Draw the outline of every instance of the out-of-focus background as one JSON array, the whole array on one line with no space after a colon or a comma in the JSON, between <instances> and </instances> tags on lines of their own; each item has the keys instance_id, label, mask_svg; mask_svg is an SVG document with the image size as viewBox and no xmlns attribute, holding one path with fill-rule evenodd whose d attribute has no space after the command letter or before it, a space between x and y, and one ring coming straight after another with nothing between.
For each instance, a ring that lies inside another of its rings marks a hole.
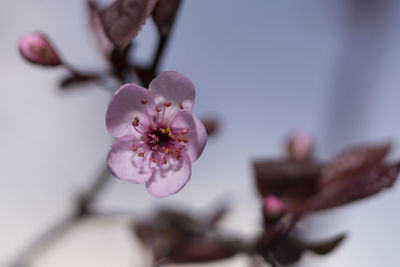
<instances>
[{"instance_id":1,"label":"out-of-focus background","mask_svg":"<svg viewBox=\"0 0 400 267\"><path fill-rule=\"evenodd\" d=\"M209 141L203 155L193 166L193 175L186 187L177 195L161 200L151 197L142 185L130 184L113 179L97 204L99 210L121 212L141 216L148 214L157 206L185 206L196 212L206 212L219 201L232 202L232 214L223 222L226 230L248 237L254 235L260 228L259 202L255 194L251 161L258 158L282 155L283 139L294 130L308 131L315 136L318 156L327 159L348 145L371 141L392 140L396 146L400 138L400 126L398 122L400 91L400 22L399 18L400 2L395 0L271 1L201 0L203 1L183 1L161 70L177 70L189 76L197 88L195 112L198 116L217 115L222 123L220 132ZM113 141L105 129L104 116L110 95L92 85L67 92L59 90L58 82L66 72L61 69L46 69L26 63L18 54L17 43L20 36L34 30L41 30L48 34L66 60L81 69L101 70L106 66L98 54L89 31L85 1L23 0L1 0L0 5L0 121L1 125L0 152L1 169L0 198L0 263L6 266L34 239L72 211L74 198L90 184L96 171L104 164L106 154ZM307 254L299 264L303 266L397 266L400 256L394 249L400 241L398 204L400 200L400 184L392 189L364 201L313 216L306 220L308 239L321 239L344 231L349 233L347 240L329 256L319 257ZM36 266L144 266L140 245L130 236L127 217L117 217L83 222L72 229L45 254L37 260ZM144 63L148 59L157 39L154 26L149 19L139 36L134 59ZM247 260L241 255L223 263L227 266L244 266ZM399 149L391 155L399 156Z\"/></svg>"}]
</instances>

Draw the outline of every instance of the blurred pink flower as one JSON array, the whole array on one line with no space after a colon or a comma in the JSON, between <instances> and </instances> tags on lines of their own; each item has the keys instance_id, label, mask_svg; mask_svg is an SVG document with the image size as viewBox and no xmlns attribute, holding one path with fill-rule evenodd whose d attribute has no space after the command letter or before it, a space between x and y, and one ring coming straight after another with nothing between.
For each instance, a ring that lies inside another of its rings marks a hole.
<instances>
[{"instance_id":1,"label":"blurred pink flower","mask_svg":"<svg viewBox=\"0 0 400 267\"><path fill-rule=\"evenodd\" d=\"M306 132L295 132L288 140L287 148L289 153L289 155L292 159L297 160L305 160L309 159L312 155L313 145L314 145L314 141L311 135Z\"/></svg>"},{"instance_id":2,"label":"blurred pink flower","mask_svg":"<svg viewBox=\"0 0 400 267\"><path fill-rule=\"evenodd\" d=\"M19 50L22 56L29 61L33 63L38 64L45 66L56 66L61 64L61 60L52 46L45 36L45 35L39 32L35 32L24 35L20 40L18 44Z\"/></svg>"},{"instance_id":3,"label":"blurred pink flower","mask_svg":"<svg viewBox=\"0 0 400 267\"><path fill-rule=\"evenodd\" d=\"M112 174L120 179L136 183L145 183L148 191L151 195L161 198L171 195L179 191L187 182L191 175L191 165L201 154L206 144L207 136L204 126L197 117L191 113L195 97L195 87L187 77L175 71L169 71L161 74L150 83L148 90L135 84L126 84L117 90L111 100L106 115L106 126L110 134L119 139L113 144L108 156L108 165Z\"/></svg>"}]
</instances>

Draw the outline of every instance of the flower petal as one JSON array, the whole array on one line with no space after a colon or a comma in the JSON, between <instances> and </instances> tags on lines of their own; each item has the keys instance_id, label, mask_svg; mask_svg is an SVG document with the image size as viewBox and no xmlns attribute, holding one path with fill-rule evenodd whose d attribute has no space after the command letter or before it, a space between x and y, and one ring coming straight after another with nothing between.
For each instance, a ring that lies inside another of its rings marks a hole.
<instances>
[{"instance_id":1,"label":"flower petal","mask_svg":"<svg viewBox=\"0 0 400 267\"><path fill-rule=\"evenodd\" d=\"M146 182L146 186L149 193L154 196L159 198L163 198L171 195L176 193L183 188L188 181L191 175L191 164L189 159L187 155L183 154L181 160L176 160L175 158L171 157L168 158L168 163L159 167L153 174L151 178Z\"/></svg>"},{"instance_id":2,"label":"flower petal","mask_svg":"<svg viewBox=\"0 0 400 267\"><path fill-rule=\"evenodd\" d=\"M187 77L180 73L175 71L168 71L162 73L158 76L150 83L149 88L150 91L154 97L156 105L163 107L163 104L169 102L172 104L170 107L166 108L166 112L165 117L167 121L172 119L180 108L179 106L181 101L184 109L191 111L193 107L194 103L195 95L195 88L193 84Z\"/></svg>"},{"instance_id":3,"label":"flower petal","mask_svg":"<svg viewBox=\"0 0 400 267\"><path fill-rule=\"evenodd\" d=\"M138 137L141 136L132 126L132 122L135 117L139 117L141 125L148 127L152 117L155 113L154 108L154 98L148 90L135 84L125 84L115 92L110 102L106 115L106 127L110 134L118 138L128 135L134 135ZM147 100L146 104L141 103L142 99ZM137 129L143 130L142 126Z\"/></svg>"},{"instance_id":4,"label":"flower petal","mask_svg":"<svg viewBox=\"0 0 400 267\"><path fill-rule=\"evenodd\" d=\"M108 154L107 162L111 173L116 177L124 180L136 183L143 183L147 181L151 176L154 170L149 163L149 155L145 155L145 157L139 157L137 154L141 152L140 148L136 153L132 149L132 145L137 145L140 141L133 135L128 135L117 140L112 146Z\"/></svg>"},{"instance_id":5,"label":"flower petal","mask_svg":"<svg viewBox=\"0 0 400 267\"><path fill-rule=\"evenodd\" d=\"M184 110L179 112L174 120L171 125L171 128L175 131L180 131L183 129L187 129L188 133L185 135L188 140L185 144L186 148L186 152L188 155L191 162L194 162L202 153L204 149L207 142L207 134L204 126L202 122L194 115L188 111Z\"/></svg>"}]
</instances>

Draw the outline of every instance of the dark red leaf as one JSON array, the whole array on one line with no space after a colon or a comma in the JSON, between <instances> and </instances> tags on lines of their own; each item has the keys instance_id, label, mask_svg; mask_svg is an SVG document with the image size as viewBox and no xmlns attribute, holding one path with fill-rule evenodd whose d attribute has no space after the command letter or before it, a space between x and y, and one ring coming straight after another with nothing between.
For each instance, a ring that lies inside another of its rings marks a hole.
<instances>
[{"instance_id":1,"label":"dark red leaf","mask_svg":"<svg viewBox=\"0 0 400 267\"><path fill-rule=\"evenodd\" d=\"M98 47L101 53L107 57L110 55L114 48L114 46L110 41L106 35L104 31L100 17L101 11L99 7L92 1L88 1L89 12L89 16L91 29L96 40L97 47Z\"/></svg>"},{"instance_id":2,"label":"dark red leaf","mask_svg":"<svg viewBox=\"0 0 400 267\"><path fill-rule=\"evenodd\" d=\"M206 262L212 261L219 260L231 257L238 252L238 247L236 246L234 241L227 241L222 239L214 238L203 236L194 236L180 243L180 245L174 248L170 255L168 257L169 261L176 263Z\"/></svg>"},{"instance_id":3,"label":"dark red leaf","mask_svg":"<svg viewBox=\"0 0 400 267\"><path fill-rule=\"evenodd\" d=\"M203 262L216 260L230 257L239 251L240 247L235 239L229 239L223 238L215 232L212 226L224 212L222 208L214 212L211 220L197 219L183 212L172 210L160 210L152 219L142 222L134 222L134 230L136 234L151 250L156 262L170 263L197 262Z\"/></svg>"},{"instance_id":4,"label":"dark red leaf","mask_svg":"<svg viewBox=\"0 0 400 267\"><path fill-rule=\"evenodd\" d=\"M382 164L370 169L361 169L357 172L349 172L345 174L339 179L335 179L321 187L317 194L308 201L306 210L317 210L330 208L345 204L374 194L385 188L392 186L396 179L400 170L400 162L395 164Z\"/></svg>"},{"instance_id":5,"label":"dark red leaf","mask_svg":"<svg viewBox=\"0 0 400 267\"><path fill-rule=\"evenodd\" d=\"M153 11L154 7L158 0L117 0L102 12L101 17L102 24L106 34L111 41L119 50L123 50L138 33L147 18L151 13Z\"/></svg>"},{"instance_id":6,"label":"dark red leaf","mask_svg":"<svg viewBox=\"0 0 400 267\"><path fill-rule=\"evenodd\" d=\"M272 243L270 247L263 250L261 254L268 262L269 258L270 260L268 252L272 254L274 259L280 263L285 265L293 263L298 261L301 257L303 252L308 250L320 255L324 255L329 253L335 249L345 238L345 234L341 234L337 236L325 241L317 242L307 242L303 241L291 236L284 235L280 236Z\"/></svg>"},{"instance_id":7,"label":"dark red leaf","mask_svg":"<svg viewBox=\"0 0 400 267\"><path fill-rule=\"evenodd\" d=\"M160 34L164 36L168 36L169 33L175 18L177 11L181 2L181 0L159 0L158 4L156 6L152 15L153 18Z\"/></svg>"},{"instance_id":8,"label":"dark red leaf","mask_svg":"<svg viewBox=\"0 0 400 267\"><path fill-rule=\"evenodd\" d=\"M300 259L302 254L305 249L297 240L289 236L282 236L277 240L276 240L272 246L267 250L266 250L261 254L267 262L271 259L269 253L273 255L274 260L275 260L281 264L285 265L290 264L296 262Z\"/></svg>"},{"instance_id":9,"label":"dark red leaf","mask_svg":"<svg viewBox=\"0 0 400 267\"><path fill-rule=\"evenodd\" d=\"M350 149L345 151L339 155L329 164L324 168L320 181L320 186L345 176L353 172L359 172L360 169L364 169L372 168L381 162L390 150L390 144L381 144L383 145L366 146L362 146Z\"/></svg>"},{"instance_id":10,"label":"dark red leaf","mask_svg":"<svg viewBox=\"0 0 400 267\"><path fill-rule=\"evenodd\" d=\"M320 255L324 255L329 253L335 249L345 238L347 234L341 234L337 236L324 241L309 243L311 242L303 242L302 246L307 249L314 252L315 253Z\"/></svg>"},{"instance_id":11,"label":"dark red leaf","mask_svg":"<svg viewBox=\"0 0 400 267\"><path fill-rule=\"evenodd\" d=\"M257 187L261 195L264 196L272 194L284 198L296 198L303 199L314 193L316 185L322 169L323 165L315 162L283 160L268 160L264 161L259 161L252 163L255 171Z\"/></svg>"}]
</instances>

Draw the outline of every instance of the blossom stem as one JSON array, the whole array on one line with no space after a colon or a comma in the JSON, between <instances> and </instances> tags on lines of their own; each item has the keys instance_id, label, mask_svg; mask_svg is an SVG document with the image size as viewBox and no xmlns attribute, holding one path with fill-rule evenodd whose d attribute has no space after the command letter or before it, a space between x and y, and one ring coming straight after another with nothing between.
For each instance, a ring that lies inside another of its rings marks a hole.
<instances>
[{"instance_id":1,"label":"blossom stem","mask_svg":"<svg viewBox=\"0 0 400 267\"><path fill-rule=\"evenodd\" d=\"M160 60L163 54L171 32L170 30L167 35L164 35L160 34L158 45L152 64L151 69L152 70L155 72L156 72L159 65ZM176 18L176 14L178 13L180 5L180 3L178 3L178 6L172 16L171 21L171 30L172 28Z\"/></svg>"},{"instance_id":2,"label":"blossom stem","mask_svg":"<svg viewBox=\"0 0 400 267\"><path fill-rule=\"evenodd\" d=\"M67 82L63 81L62 86L66 86L70 83L79 81L83 82L84 81L91 81L98 84L103 88L107 90L109 93L113 94L115 90L115 85L110 84L110 83L111 82L107 81L106 76L111 74L105 72L95 73L93 72L85 73L78 70L74 67L68 63L62 62L61 66L65 68L71 75L71 77L66 80Z\"/></svg>"},{"instance_id":3,"label":"blossom stem","mask_svg":"<svg viewBox=\"0 0 400 267\"><path fill-rule=\"evenodd\" d=\"M90 205L94 202L98 195L107 183L109 181L110 175L109 170L107 164L105 164L97 175L93 183L87 191L79 198L76 212L76 216L78 217L90 214Z\"/></svg>"}]
</instances>

